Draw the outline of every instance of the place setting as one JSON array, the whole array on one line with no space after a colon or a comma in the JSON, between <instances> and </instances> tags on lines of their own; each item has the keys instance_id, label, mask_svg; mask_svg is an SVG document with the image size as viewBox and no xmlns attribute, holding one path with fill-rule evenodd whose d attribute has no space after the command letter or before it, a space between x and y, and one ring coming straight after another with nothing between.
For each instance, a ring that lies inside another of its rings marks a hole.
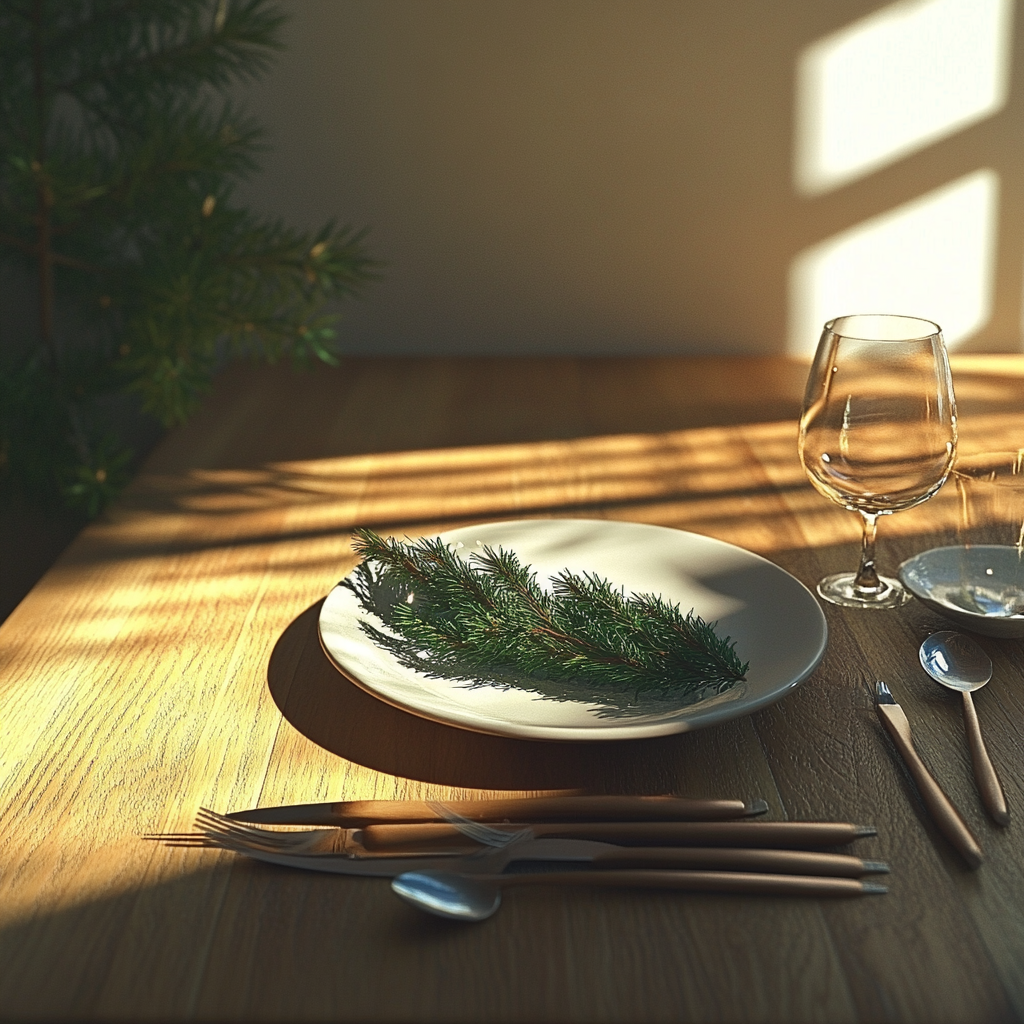
<instances>
[{"instance_id":1,"label":"place setting","mask_svg":"<svg viewBox=\"0 0 1024 1024\"><path fill-rule=\"evenodd\" d=\"M976 543L982 523L987 543L1017 483L957 462L957 421L951 374L941 329L911 316L846 316L826 323L808 378L797 443L801 466L818 492L862 518L860 566L819 580L814 591L764 556L715 538L656 525L601 519L525 519L481 523L411 540L356 529L352 545L362 561L327 596L318 613L318 638L334 670L370 696L410 715L470 733L550 744L640 741L724 725L780 702L816 672L827 650L828 628L821 601L852 614L895 613L915 596L964 627L1024 616L1024 605L1008 596L1015 580L1006 545ZM641 888L772 896L829 897L885 894L886 861L859 856L853 843L878 834L871 823L767 820L764 799L584 794L454 801L348 801L198 813L195 832L147 836L176 846L225 849L268 864L342 875L389 878L396 896L426 913L461 921L482 921L496 913L506 888L537 885ZM921 667L933 681L962 695L967 739L982 800L995 824L1006 827L1010 814L970 696L992 678L988 655L964 635L945 630L928 636L918 653ZM876 569L875 540L879 518L918 506L936 494L953 472L963 496L966 524L958 546L921 551L889 577ZM876 711L938 830L972 869L985 860L979 843L918 752L906 713L884 680L873 688Z\"/></svg>"},{"instance_id":2,"label":"place setting","mask_svg":"<svg viewBox=\"0 0 1024 1024\"><path fill-rule=\"evenodd\" d=\"M337 670L375 696L411 713L458 728L513 738L565 743L653 738L725 722L777 701L814 671L823 656L827 632L817 600L794 577L757 555L710 538L639 524L581 520L528 520L479 526L417 541L398 541L360 530L354 543L364 560L323 602L319 639ZM514 885L584 885L774 896L837 897L883 894L887 887L867 876L888 872L888 865L844 849L877 833L872 826L845 822L765 821L765 800L589 795L447 802L365 801L250 809L223 815L203 809L192 833L148 837L184 847L216 847L280 866L337 874L390 878L395 895L425 912L462 921L482 921L497 910L502 889ZM472 648L474 633L490 628L509 655L494 658L491 647ZM316 830L277 832L266 826L320 825ZM742 657L731 635L742 636ZM543 643L524 651L533 636Z\"/></svg>"}]
</instances>

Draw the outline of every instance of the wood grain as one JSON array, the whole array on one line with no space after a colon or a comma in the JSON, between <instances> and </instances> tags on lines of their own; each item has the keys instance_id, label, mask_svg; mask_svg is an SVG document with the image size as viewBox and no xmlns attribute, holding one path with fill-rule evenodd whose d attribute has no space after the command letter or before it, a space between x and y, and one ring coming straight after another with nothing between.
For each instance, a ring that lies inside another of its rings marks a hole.
<instances>
[{"instance_id":1,"label":"wood grain","mask_svg":"<svg viewBox=\"0 0 1024 1024\"><path fill-rule=\"evenodd\" d=\"M827 608L830 642L822 667L786 699L754 716L692 734L655 740L570 746L481 736L423 720L378 702L332 669L315 640L320 600L354 563L348 539L356 524L416 536L473 522L524 516L580 516L649 522L707 533L760 552L808 583L857 561L858 522L811 490L796 459L794 432L807 366L783 359L351 359L335 373L243 368L228 370L194 421L168 436L114 510L85 530L0 628L0 1011L6 1019L521 1020L999 1021L1024 1018L1024 853L1018 816L1003 830L986 820L974 783L957 700L928 681L916 658L920 639L946 622L917 603L887 614ZM891 862L888 896L849 901L727 895L516 888L494 920L471 928L430 919L397 902L384 881L287 871L215 851L177 849L140 841L141 833L187 830L197 810L333 800L490 798L580 791L767 799L770 819L843 820L877 825L878 838L857 841L857 855ZM953 360L964 451L1018 446L1024 424L1024 358L970 356ZM917 748L982 843L987 862L970 873L938 833L874 712L868 684L884 678L910 717ZM1024 649L1019 641L982 639L996 672L976 703L1010 806L1024 806ZM929 504L882 521L877 552L882 570L950 534L956 504L944 490Z\"/></svg>"}]
</instances>

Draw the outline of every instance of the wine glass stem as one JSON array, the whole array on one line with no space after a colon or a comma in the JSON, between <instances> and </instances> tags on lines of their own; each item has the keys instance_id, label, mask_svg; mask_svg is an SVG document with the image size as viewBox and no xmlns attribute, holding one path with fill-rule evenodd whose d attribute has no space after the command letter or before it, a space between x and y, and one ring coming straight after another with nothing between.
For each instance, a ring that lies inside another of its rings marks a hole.
<instances>
[{"instance_id":1,"label":"wine glass stem","mask_svg":"<svg viewBox=\"0 0 1024 1024\"><path fill-rule=\"evenodd\" d=\"M859 568L853 585L858 592L876 594L883 588L875 567L875 546L878 515L860 511L863 521L862 551Z\"/></svg>"}]
</instances>

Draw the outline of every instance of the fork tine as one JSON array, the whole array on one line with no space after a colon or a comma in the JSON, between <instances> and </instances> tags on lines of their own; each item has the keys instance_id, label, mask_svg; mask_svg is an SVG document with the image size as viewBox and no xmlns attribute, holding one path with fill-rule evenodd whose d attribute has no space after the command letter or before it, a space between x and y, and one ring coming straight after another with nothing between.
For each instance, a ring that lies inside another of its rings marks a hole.
<instances>
[{"instance_id":1,"label":"fork tine","mask_svg":"<svg viewBox=\"0 0 1024 1024\"><path fill-rule=\"evenodd\" d=\"M256 843L268 849L278 849L283 845L273 841L272 835L268 833L265 838L251 835L242 829L227 828L217 823L209 822L203 818L196 818L196 825L200 830L202 835L218 843L230 842L235 844Z\"/></svg>"},{"instance_id":2,"label":"fork tine","mask_svg":"<svg viewBox=\"0 0 1024 1024\"><path fill-rule=\"evenodd\" d=\"M224 835L234 836L240 839L251 839L275 845L287 846L295 843L290 837L295 833L282 833L256 827L233 821L201 807L196 819L197 826L207 833L212 832Z\"/></svg>"},{"instance_id":3,"label":"fork tine","mask_svg":"<svg viewBox=\"0 0 1024 1024\"><path fill-rule=\"evenodd\" d=\"M197 822L202 821L207 824L214 825L225 828L236 828L241 831L251 829L252 827L228 818L204 807L200 807L196 817ZM261 829L258 831L265 831Z\"/></svg>"},{"instance_id":4,"label":"fork tine","mask_svg":"<svg viewBox=\"0 0 1024 1024\"><path fill-rule=\"evenodd\" d=\"M282 835L288 833L280 833L244 823L231 819L205 808L201 807L197 813L197 822L202 822L206 825L217 827L242 834L263 836L272 835Z\"/></svg>"},{"instance_id":5,"label":"fork tine","mask_svg":"<svg viewBox=\"0 0 1024 1024\"><path fill-rule=\"evenodd\" d=\"M158 841L173 847L223 849L240 853L256 850L272 853L289 852L298 852L309 844L311 832L277 832L236 822L206 808L200 808L196 818L196 832L186 832L147 834L140 837L145 840Z\"/></svg>"},{"instance_id":6,"label":"fork tine","mask_svg":"<svg viewBox=\"0 0 1024 1024\"><path fill-rule=\"evenodd\" d=\"M237 852L245 852L251 850L261 850L265 852L279 853L288 852L288 848L269 844L264 844L254 839L210 832L204 834L204 839L212 846Z\"/></svg>"},{"instance_id":7,"label":"fork tine","mask_svg":"<svg viewBox=\"0 0 1024 1024\"><path fill-rule=\"evenodd\" d=\"M323 846L326 839L331 846L345 845L344 837L335 829L323 829L277 832L228 819L202 807L197 815L197 826L203 835L220 846L238 851L253 850L276 853L308 853L314 848Z\"/></svg>"},{"instance_id":8,"label":"fork tine","mask_svg":"<svg viewBox=\"0 0 1024 1024\"><path fill-rule=\"evenodd\" d=\"M230 844L236 846L251 846L271 850L288 850L299 844L292 840L283 840L271 835L261 836L212 828L202 830L205 836L221 844Z\"/></svg>"}]
</instances>

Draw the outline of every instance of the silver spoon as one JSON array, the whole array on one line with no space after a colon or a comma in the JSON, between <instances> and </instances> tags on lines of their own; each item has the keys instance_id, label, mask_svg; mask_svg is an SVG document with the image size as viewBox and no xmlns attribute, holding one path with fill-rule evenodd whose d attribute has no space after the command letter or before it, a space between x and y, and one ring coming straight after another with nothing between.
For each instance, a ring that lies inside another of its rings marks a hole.
<instances>
[{"instance_id":1,"label":"silver spoon","mask_svg":"<svg viewBox=\"0 0 1024 1024\"><path fill-rule=\"evenodd\" d=\"M501 889L510 885L575 885L655 888L687 891L722 892L813 897L883 894L888 888L878 883L847 877L830 877L720 871L662 870L638 870L619 869L603 871L550 872L489 875L469 875L440 870L410 871L393 879L391 888L400 898L421 910L450 919L473 922L485 920L497 911L501 903Z\"/></svg>"},{"instance_id":2,"label":"silver spoon","mask_svg":"<svg viewBox=\"0 0 1024 1024\"><path fill-rule=\"evenodd\" d=\"M941 631L931 635L922 642L919 652L920 662L927 673L937 682L962 694L965 725L976 781L982 800L994 821L1003 826L1008 825L1009 815L1002 788L985 746L971 692L985 686L992 677L993 665L987 654L970 638L954 631Z\"/></svg>"}]
</instances>

